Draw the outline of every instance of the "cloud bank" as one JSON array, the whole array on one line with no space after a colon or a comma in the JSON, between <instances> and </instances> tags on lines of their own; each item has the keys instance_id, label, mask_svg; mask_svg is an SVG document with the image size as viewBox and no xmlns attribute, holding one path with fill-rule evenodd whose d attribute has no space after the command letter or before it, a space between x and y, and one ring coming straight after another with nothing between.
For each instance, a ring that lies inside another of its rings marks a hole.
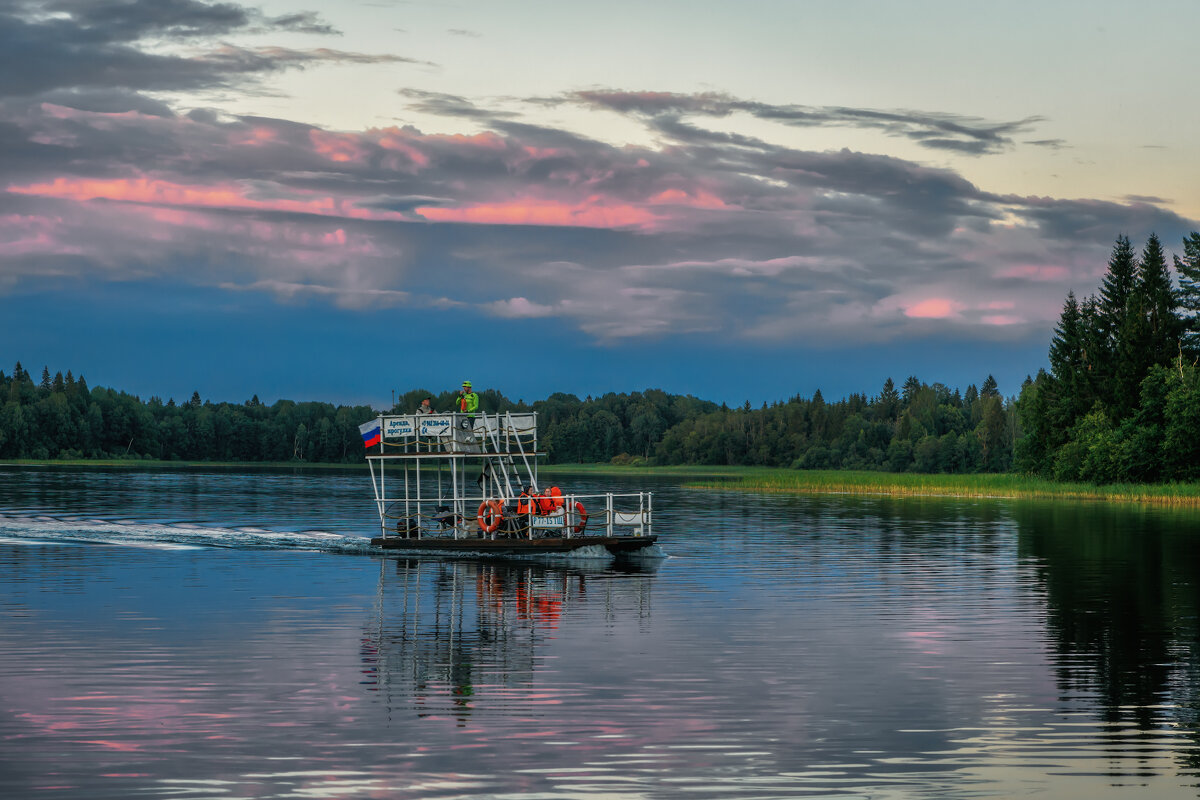
<instances>
[{"instance_id":1,"label":"cloud bank","mask_svg":"<svg viewBox=\"0 0 1200 800\"><path fill-rule=\"evenodd\" d=\"M1045 335L1069 287L1090 292L1116 234L1156 231L1169 244L1196 226L1146 197L1117 202L994 194L948 169L869 152L802 150L716 127L740 116L789 126L867 129L917 142L921 147L986 158L1020 146L1061 147L1063 142L1035 139L1039 117L997 123L948 113L773 105L727 95L588 89L554 97L488 101L396 87L414 110L477 126L474 134L428 132L405 124L359 131L330 130L295 120L229 115L179 99L208 90L259 91L265 75L329 63L418 63L401 55L236 45L238 35L284 32L331 38L337 32L313 13L271 18L233 3L62 0L56 3L8 3L0 18L0 292L51 287L65 281L160 280L272 295L282 303L323 303L346 309L397 307L467 308L486 319L555 319L600 341L689 336L762 343L873 342L938 334L994 339ZM654 145L619 145L542 121L547 108L619 115L648 129Z\"/></svg>"}]
</instances>

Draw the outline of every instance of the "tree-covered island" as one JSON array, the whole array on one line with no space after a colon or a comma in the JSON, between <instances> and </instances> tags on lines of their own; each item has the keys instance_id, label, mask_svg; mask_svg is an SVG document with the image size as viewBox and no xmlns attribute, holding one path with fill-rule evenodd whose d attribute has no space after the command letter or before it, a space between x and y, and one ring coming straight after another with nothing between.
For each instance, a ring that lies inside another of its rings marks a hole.
<instances>
[{"instance_id":1,"label":"tree-covered island","mask_svg":"<svg viewBox=\"0 0 1200 800\"><path fill-rule=\"evenodd\" d=\"M1200 232L1183 240L1183 257L1174 256L1175 286L1162 244L1152 234L1139 254L1126 236L1117 237L1099 292L1081 300L1069 293L1049 348L1049 368L1026 380L1018 397L1003 398L990 374L962 390L910 376L897 386L889 376L875 395L856 394L831 402L820 394L737 408L655 389L583 398L560 392L527 405L489 389L478 392L483 412L537 410L542 443L552 464L593 464L750 466L798 469L960 474L1013 472L1057 480L1101 483L1200 479ZM242 404L204 401L197 391L186 402L138 397L116 389L89 386L84 378L43 369L38 380L18 362L10 375L0 372L0 459L147 459L170 461L359 464L364 456L357 426L379 412L369 407L283 400L267 405L254 396ZM428 392L418 388L404 393L390 413L410 412ZM434 408L451 409L452 392L435 395Z\"/></svg>"}]
</instances>

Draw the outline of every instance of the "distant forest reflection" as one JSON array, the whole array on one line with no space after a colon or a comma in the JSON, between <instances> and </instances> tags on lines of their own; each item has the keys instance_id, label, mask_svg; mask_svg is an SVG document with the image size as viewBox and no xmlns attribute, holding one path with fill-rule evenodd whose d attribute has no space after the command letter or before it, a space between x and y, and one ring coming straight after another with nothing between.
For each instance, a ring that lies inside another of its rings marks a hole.
<instances>
[{"instance_id":1,"label":"distant forest reflection","mask_svg":"<svg viewBox=\"0 0 1200 800\"><path fill-rule=\"evenodd\" d=\"M1200 706L1200 673L1197 668L1200 603L1200 565L1196 558L1196 538L1200 523L1181 528L1178 515L1165 515L1152 511L1087 504L1016 504L1012 510L1018 526L1020 556L1030 561L1045 592L1048 631L1057 650L1056 677L1063 696L1094 693L1105 721L1149 729L1175 723L1200 740L1197 711Z\"/></svg>"}]
</instances>

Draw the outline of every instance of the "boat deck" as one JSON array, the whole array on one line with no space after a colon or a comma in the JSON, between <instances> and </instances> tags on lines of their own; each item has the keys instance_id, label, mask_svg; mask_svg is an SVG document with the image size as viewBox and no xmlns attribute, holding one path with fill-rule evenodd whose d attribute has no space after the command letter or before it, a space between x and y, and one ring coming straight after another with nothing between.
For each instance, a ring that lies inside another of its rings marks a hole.
<instances>
[{"instance_id":1,"label":"boat deck","mask_svg":"<svg viewBox=\"0 0 1200 800\"><path fill-rule=\"evenodd\" d=\"M648 547L656 542L658 536L650 535L635 536L590 536L519 538L462 537L458 538L441 537L408 538L393 536L371 539L372 545L391 550L462 553L504 554L504 555L571 552L585 547L602 546L614 555L626 554Z\"/></svg>"}]
</instances>

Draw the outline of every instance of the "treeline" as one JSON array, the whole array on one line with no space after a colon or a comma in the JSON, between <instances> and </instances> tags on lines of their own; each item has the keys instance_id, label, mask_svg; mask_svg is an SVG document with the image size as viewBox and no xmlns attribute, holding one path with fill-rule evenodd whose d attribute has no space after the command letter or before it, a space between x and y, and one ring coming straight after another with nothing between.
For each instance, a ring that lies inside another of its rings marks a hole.
<instances>
[{"instance_id":1,"label":"treeline","mask_svg":"<svg viewBox=\"0 0 1200 800\"><path fill-rule=\"evenodd\" d=\"M1020 433L1012 403L1001 398L995 379L989 375L980 388L970 385L964 393L939 383L927 384L914 377L908 378L899 392L889 377L876 397L854 394L843 400L827 404L818 390L811 399L796 398L761 408L722 409L687 420L667 431L656 452L661 462L675 464L721 464L783 466L805 469L852 469L958 473L1007 471L1012 465L1014 443Z\"/></svg>"},{"instance_id":2,"label":"treeline","mask_svg":"<svg viewBox=\"0 0 1200 800\"><path fill-rule=\"evenodd\" d=\"M377 414L366 406L334 406L326 403L279 401L267 407L255 396L243 404L202 402L198 392L182 405L152 397L146 402L124 392L101 387L89 389L85 379L44 370L38 383L18 362L11 376L0 375L0 458L66 459L125 458L202 461L304 461L330 463L361 461L363 448L357 425Z\"/></svg>"},{"instance_id":3,"label":"treeline","mask_svg":"<svg viewBox=\"0 0 1200 800\"><path fill-rule=\"evenodd\" d=\"M964 394L910 377L899 391L889 378L878 398L858 394L827 404L819 391L810 399L797 397L768 406L732 408L692 397L651 390L584 398L558 393L530 405L512 401L493 389L480 391L480 408L487 412L536 410L539 414L540 442L551 463L639 463L789 466L803 468L844 468L941 472L1000 471L1010 468L1017 427L1011 404L1004 402L990 375L979 392L971 385ZM0 458L66 459L115 458L203 461L346 463L360 462L364 454L357 426L380 413L370 407L281 400L267 406L254 397L242 404L204 401L197 392L185 403L151 397L147 402L127 393L103 387L89 388L85 379L43 370L39 382L18 363L11 376L0 373ZM420 388L402 394L390 413L410 413L428 393ZM453 408L453 392L434 395L433 406L440 411Z\"/></svg>"},{"instance_id":4,"label":"treeline","mask_svg":"<svg viewBox=\"0 0 1200 800\"><path fill-rule=\"evenodd\" d=\"M1173 257L1179 288L1174 287L1160 241L1152 234L1139 257L1127 236L1117 237L1099 293L1080 301L1069 292L1049 350L1050 372L1042 371L1023 389L1018 407L1026 434L1017 450L1016 466L1023 471L1064 480L1082 480L1100 483L1200 479L1200 386L1197 368L1200 344L1200 233L1193 232L1184 242L1184 258Z\"/></svg>"}]
</instances>

